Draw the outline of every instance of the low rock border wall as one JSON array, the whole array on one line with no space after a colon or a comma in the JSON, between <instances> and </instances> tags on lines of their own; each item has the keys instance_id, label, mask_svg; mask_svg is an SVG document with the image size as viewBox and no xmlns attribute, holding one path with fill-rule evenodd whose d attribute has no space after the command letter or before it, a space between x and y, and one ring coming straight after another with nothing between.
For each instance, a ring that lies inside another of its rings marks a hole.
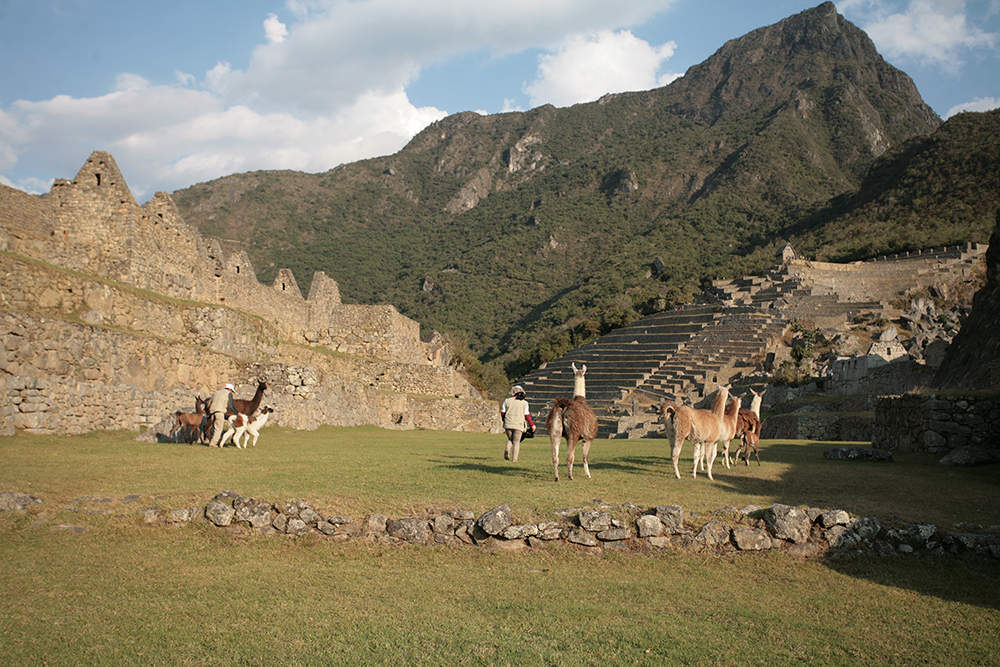
<instances>
[{"instance_id":1,"label":"low rock border wall","mask_svg":"<svg viewBox=\"0 0 1000 667\"><path fill-rule=\"evenodd\" d=\"M741 508L729 506L712 513L706 521L674 504L643 509L629 502L617 508L595 501L597 507L556 510L557 520L524 525L515 523L511 508L505 503L476 517L470 509L428 510L423 516L396 518L370 513L360 522L346 516L324 516L307 501L261 501L230 491L220 492L205 506L171 509L158 506L140 508L136 513L144 524L178 526L198 522L237 532L293 536L311 535L334 541L368 540L396 545L420 545L473 546L487 549L517 551L562 544L595 554L611 551L649 552L662 549L676 549L690 552L724 554L778 550L791 556L811 557L868 553L880 556L922 553L936 555L972 554L984 558L1000 559L1000 526L957 525L958 532L946 532L933 525L916 523L887 525L872 517L852 517L845 511L774 504L767 508L751 505ZM25 493L0 492L0 511L26 511L42 504L43 500ZM52 529L86 531L85 526L53 525ZM80 499L108 505L111 499ZM126 502L138 502L138 496L130 496Z\"/></svg>"}]
</instances>

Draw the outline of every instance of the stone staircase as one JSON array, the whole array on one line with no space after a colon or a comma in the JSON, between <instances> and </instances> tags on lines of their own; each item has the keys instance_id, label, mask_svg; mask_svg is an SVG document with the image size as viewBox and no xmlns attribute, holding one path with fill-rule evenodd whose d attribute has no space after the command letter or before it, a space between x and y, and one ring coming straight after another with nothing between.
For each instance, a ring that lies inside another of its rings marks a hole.
<instances>
[{"instance_id":1,"label":"stone staircase","mask_svg":"<svg viewBox=\"0 0 1000 667\"><path fill-rule=\"evenodd\" d=\"M544 433L544 421L555 397L573 395L573 364L587 366L586 383L587 400L599 418L599 438L618 433L618 419L627 412L621 405L622 400L654 374L665 362L687 346L693 338L712 325L720 315L721 309L718 305L701 305L663 312L648 316L610 333L591 343L580 347L561 358L548 363L517 381L525 388L533 418L540 431Z\"/></svg>"},{"instance_id":2,"label":"stone staircase","mask_svg":"<svg viewBox=\"0 0 1000 667\"><path fill-rule=\"evenodd\" d=\"M587 365L586 385L588 401L599 418L599 437L638 437L655 428L649 407L667 399L696 403L721 384L743 376L742 367L752 371L767 353L769 343L783 334L794 319L807 328L834 326L860 313L885 310L887 301L905 294L907 290L972 270L972 264L986 249L985 244L970 244L846 264L824 263L793 259L773 267L761 275L714 281L705 296L714 303L658 313L632 323L539 368L518 381L525 389L535 422L544 433L544 420L556 396L572 396L573 378L571 364Z\"/></svg>"},{"instance_id":3,"label":"stone staircase","mask_svg":"<svg viewBox=\"0 0 1000 667\"><path fill-rule=\"evenodd\" d=\"M647 379L637 386L635 393L657 403L666 400L688 399L692 404L699 401L719 383L724 382L741 367L753 367L762 361L771 339L782 336L789 322L777 312L773 316L750 307L734 307L725 310L725 314L693 337L686 346L668 359Z\"/></svg>"}]
</instances>

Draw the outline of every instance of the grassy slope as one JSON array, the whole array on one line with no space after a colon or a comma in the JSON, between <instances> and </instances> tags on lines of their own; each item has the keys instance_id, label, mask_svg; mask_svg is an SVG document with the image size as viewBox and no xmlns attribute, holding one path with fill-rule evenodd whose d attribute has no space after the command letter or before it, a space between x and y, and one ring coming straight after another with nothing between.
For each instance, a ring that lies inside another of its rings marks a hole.
<instances>
[{"instance_id":1,"label":"grassy slope","mask_svg":"<svg viewBox=\"0 0 1000 667\"><path fill-rule=\"evenodd\" d=\"M501 436L327 428L307 433L270 428L254 450L135 444L128 434L102 433L79 438L24 436L0 439L0 487L38 494L46 500L41 514L0 515L0 595L6 601L0 617L3 664L214 665L412 664L637 665L890 665L941 664L982 664L1000 651L995 625L1000 587L996 563L928 558L800 562L775 554L713 558L668 552L594 557L563 547L522 554L489 553L473 548L392 548L366 543L335 544L317 539L255 538L199 524L176 529L139 526L134 509L154 504L172 508L204 503L224 487L266 499L311 499L322 513L360 517L372 510L400 518L430 507L466 507L478 513L507 501L519 522L551 517L554 508L588 506L597 498L616 506L626 501L645 506L675 503L702 514L727 504L804 503L911 521L1000 523L995 470L941 468L927 455L901 455L893 466L825 461L821 443L764 442L762 467L717 470L716 481L668 478L665 440L599 441L592 450L594 479L552 484L546 442L526 443L519 465L503 462ZM88 526L84 534L50 530L61 523ZM141 502L123 506L122 497L141 493ZM113 517L86 513L93 509L111 508Z\"/></svg>"}]
</instances>

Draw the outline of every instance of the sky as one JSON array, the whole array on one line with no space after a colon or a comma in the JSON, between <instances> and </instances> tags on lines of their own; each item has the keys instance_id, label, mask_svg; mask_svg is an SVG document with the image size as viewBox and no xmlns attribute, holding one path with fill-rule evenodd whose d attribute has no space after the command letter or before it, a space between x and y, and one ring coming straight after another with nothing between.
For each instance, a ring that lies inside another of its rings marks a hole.
<instances>
[{"instance_id":1,"label":"sky","mask_svg":"<svg viewBox=\"0 0 1000 667\"><path fill-rule=\"evenodd\" d=\"M547 103L560 107L596 100L606 93L646 90L666 85L719 49L726 41L821 4L819 0L483 0L37 0L0 0L0 183L36 194L47 192L55 178L73 178L93 150L110 151L138 201L234 173L270 169L324 172L342 163L395 153L428 124L453 113L525 111ZM867 32L886 61L910 75L927 104L943 119L962 111L984 111L1000 107L1000 0L842 0L834 4L844 17Z\"/></svg>"}]
</instances>

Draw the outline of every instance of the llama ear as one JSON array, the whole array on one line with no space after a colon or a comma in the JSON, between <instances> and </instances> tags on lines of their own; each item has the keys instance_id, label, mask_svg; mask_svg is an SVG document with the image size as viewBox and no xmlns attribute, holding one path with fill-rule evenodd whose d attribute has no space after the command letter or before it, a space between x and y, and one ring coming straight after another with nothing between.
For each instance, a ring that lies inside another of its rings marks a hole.
<instances>
[{"instance_id":1,"label":"llama ear","mask_svg":"<svg viewBox=\"0 0 1000 667\"><path fill-rule=\"evenodd\" d=\"M583 364L582 367L582 373L585 374L586 374L587 368L586 364Z\"/></svg>"},{"instance_id":2,"label":"llama ear","mask_svg":"<svg viewBox=\"0 0 1000 667\"><path fill-rule=\"evenodd\" d=\"M578 372L577 371L577 369L575 365L575 362L571 362L571 367L574 373Z\"/></svg>"}]
</instances>

